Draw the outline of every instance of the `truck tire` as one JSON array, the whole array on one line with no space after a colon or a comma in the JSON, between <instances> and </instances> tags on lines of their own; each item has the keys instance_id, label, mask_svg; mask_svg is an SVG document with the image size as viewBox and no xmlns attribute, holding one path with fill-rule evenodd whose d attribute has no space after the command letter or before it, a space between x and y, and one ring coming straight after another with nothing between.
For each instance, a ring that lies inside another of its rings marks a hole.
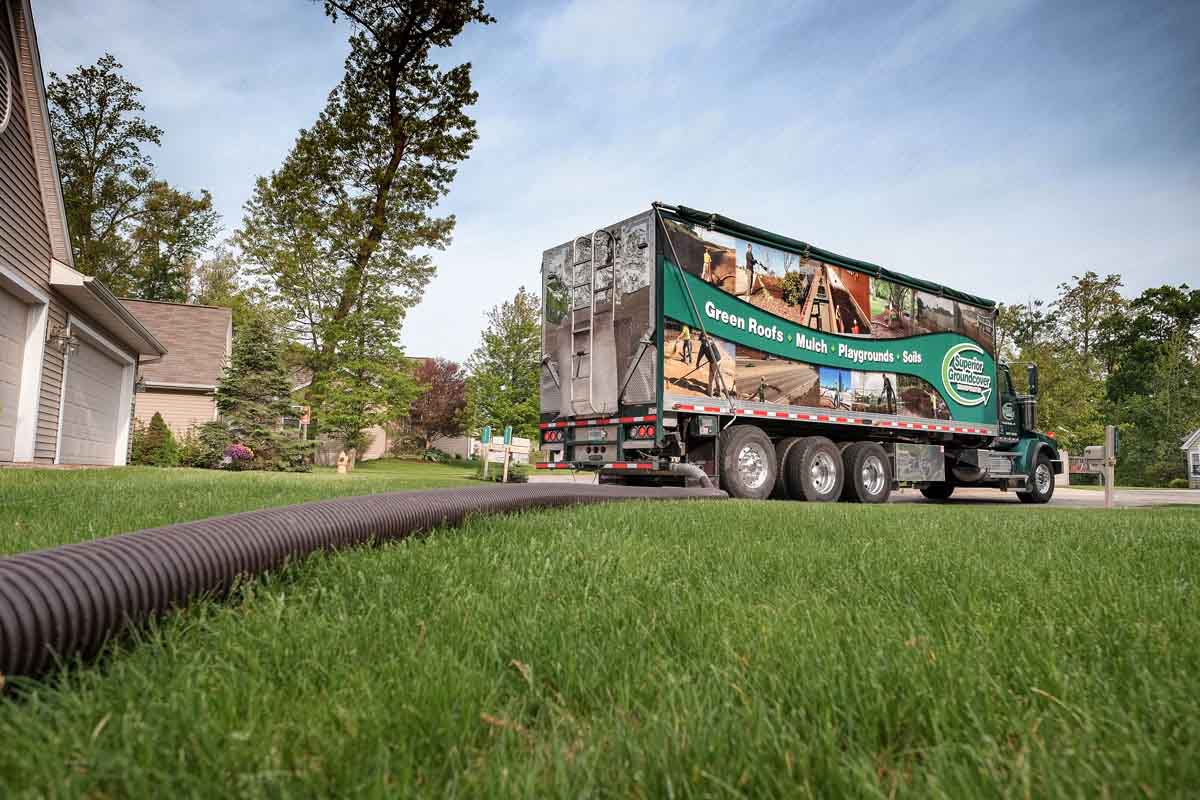
<instances>
[{"instance_id":1,"label":"truck tire","mask_svg":"<svg viewBox=\"0 0 1200 800\"><path fill-rule=\"evenodd\" d=\"M892 487L892 471L890 461L886 452L879 444L872 442L856 442L846 447L842 453L845 476L842 499L850 502L873 503L883 503L888 500Z\"/></svg>"},{"instance_id":2,"label":"truck tire","mask_svg":"<svg viewBox=\"0 0 1200 800\"><path fill-rule=\"evenodd\" d=\"M1049 458L1042 452L1036 459L1033 473L1030 477L1030 491L1017 491L1018 498L1022 503L1033 504L1043 504L1049 502L1055 491L1055 481L1053 468Z\"/></svg>"},{"instance_id":3,"label":"truck tire","mask_svg":"<svg viewBox=\"0 0 1200 800\"><path fill-rule=\"evenodd\" d=\"M759 428L752 425L735 425L720 437L720 486L733 497L747 499L766 499L774 489L776 474L775 449L768 436Z\"/></svg>"},{"instance_id":4,"label":"truck tire","mask_svg":"<svg viewBox=\"0 0 1200 800\"><path fill-rule=\"evenodd\" d=\"M942 482L938 483L933 483L921 488L920 492L926 499L938 502L948 500L954 491L955 485L949 482Z\"/></svg>"},{"instance_id":5,"label":"truck tire","mask_svg":"<svg viewBox=\"0 0 1200 800\"><path fill-rule=\"evenodd\" d=\"M826 437L810 437L804 446L794 447L787 460L787 483L789 496L813 502L832 502L838 500L841 495L845 477L842 455L838 447Z\"/></svg>"},{"instance_id":6,"label":"truck tire","mask_svg":"<svg viewBox=\"0 0 1200 800\"><path fill-rule=\"evenodd\" d=\"M775 443L777 469L775 486L771 496L777 499L789 499L790 495L787 488L787 460L789 456L797 446L804 447L809 437L787 437ZM802 498L790 498L794 499L804 499Z\"/></svg>"}]
</instances>

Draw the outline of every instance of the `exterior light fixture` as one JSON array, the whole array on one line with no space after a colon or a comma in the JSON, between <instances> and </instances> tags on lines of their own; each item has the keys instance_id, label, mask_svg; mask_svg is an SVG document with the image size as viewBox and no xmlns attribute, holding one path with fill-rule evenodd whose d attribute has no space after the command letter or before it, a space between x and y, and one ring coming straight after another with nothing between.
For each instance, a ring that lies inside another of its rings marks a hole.
<instances>
[{"instance_id":1,"label":"exterior light fixture","mask_svg":"<svg viewBox=\"0 0 1200 800\"><path fill-rule=\"evenodd\" d=\"M74 353L78 351L80 342L79 338L70 332L70 328L60 327L56 327L51 333L47 341L54 346L63 354Z\"/></svg>"}]
</instances>

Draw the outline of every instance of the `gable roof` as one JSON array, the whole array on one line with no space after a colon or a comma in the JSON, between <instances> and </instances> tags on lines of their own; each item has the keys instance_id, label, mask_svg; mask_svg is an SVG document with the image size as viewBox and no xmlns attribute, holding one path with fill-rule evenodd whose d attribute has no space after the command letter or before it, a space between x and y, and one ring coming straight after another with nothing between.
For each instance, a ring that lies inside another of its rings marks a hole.
<instances>
[{"instance_id":1,"label":"gable roof","mask_svg":"<svg viewBox=\"0 0 1200 800\"><path fill-rule=\"evenodd\" d=\"M1183 450L1189 450L1200 445L1200 429L1196 429L1190 436L1186 437L1181 448Z\"/></svg>"},{"instance_id":2,"label":"gable roof","mask_svg":"<svg viewBox=\"0 0 1200 800\"><path fill-rule=\"evenodd\" d=\"M230 309L212 306L128 299L122 299L124 306L166 346L168 352L158 361L141 365L140 373L146 385L152 388L192 389L206 391L215 388L231 349L232 331L232 313Z\"/></svg>"}]
</instances>

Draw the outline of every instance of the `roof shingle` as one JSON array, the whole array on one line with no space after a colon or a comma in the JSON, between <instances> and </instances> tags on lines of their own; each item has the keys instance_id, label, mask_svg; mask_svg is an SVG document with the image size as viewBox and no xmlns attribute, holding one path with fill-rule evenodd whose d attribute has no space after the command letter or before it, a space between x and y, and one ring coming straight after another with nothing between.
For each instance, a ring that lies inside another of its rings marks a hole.
<instances>
[{"instance_id":1,"label":"roof shingle","mask_svg":"<svg viewBox=\"0 0 1200 800\"><path fill-rule=\"evenodd\" d=\"M123 299L123 303L134 315L169 351L160 361L140 366L140 372L147 384L192 386L214 388L217 383L230 349L231 312L228 308L154 301Z\"/></svg>"}]
</instances>

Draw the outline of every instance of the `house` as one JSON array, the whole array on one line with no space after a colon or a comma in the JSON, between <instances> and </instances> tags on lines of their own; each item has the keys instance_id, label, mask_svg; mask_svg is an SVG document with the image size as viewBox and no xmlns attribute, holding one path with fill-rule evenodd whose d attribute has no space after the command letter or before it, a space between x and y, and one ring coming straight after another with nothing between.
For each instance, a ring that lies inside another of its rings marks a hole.
<instances>
[{"instance_id":1,"label":"house","mask_svg":"<svg viewBox=\"0 0 1200 800\"><path fill-rule=\"evenodd\" d=\"M146 425L156 413L160 413L167 425L177 437L184 436L193 428L218 417L214 392L232 350L232 312L229 308L167 302L124 299L123 303L132 313L168 350L165 356L140 368L135 399L135 418Z\"/></svg>"},{"instance_id":2,"label":"house","mask_svg":"<svg viewBox=\"0 0 1200 800\"><path fill-rule=\"evenodd\" d=\"M1185 439L1181 449L1185 452L1187 473L1189 481L1189 487L1193 489L1200 489L1200 428Z\"/></svg>"},{"instance_id":3,"label":"house","mask_svg":"<svg viewBox=\"0 0 1200 800\"><path fill-rule=\"evenodd\" d=\"M29 0L0 0L0 389L0 463L121 465L127 462L136 369L141 362L161 358L168 350L101 282L75 270L51 132L44 81Z\"/></svg>"}]
</instances>

